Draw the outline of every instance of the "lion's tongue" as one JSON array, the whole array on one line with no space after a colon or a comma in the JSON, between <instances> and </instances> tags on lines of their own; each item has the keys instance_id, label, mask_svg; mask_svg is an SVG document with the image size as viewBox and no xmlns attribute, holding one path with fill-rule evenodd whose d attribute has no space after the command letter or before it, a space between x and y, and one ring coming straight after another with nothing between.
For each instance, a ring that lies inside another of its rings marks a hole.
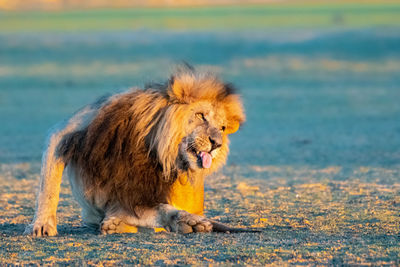
<instances>
[{"instance_id":1,"label":"lion's tongue","mask_svg":"<svg viewBox=\"0 0 400 267\"><path fill-rule=\"evenodd\" d=\"M212 159L211 155L209 153L205 152L201 152L200 155L202 162L202 167L205 168L209 168L211 167Z\"/></svg>"}]
</instances>

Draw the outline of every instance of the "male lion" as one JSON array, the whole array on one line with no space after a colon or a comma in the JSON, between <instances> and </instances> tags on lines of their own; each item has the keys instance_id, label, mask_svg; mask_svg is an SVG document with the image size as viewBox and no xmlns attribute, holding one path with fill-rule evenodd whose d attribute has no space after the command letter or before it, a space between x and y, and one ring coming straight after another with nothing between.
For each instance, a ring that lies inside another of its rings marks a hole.
<instances>
[{"instance_id":1,"label":"male lion","mask_svg":"<svg viewBox=\"0 0 400 267\"><path fill-rule=\"evenodd\" d=\"M57 226L56 213L59 196L61 179L64 172L68 176L74 196L82 207L82 219L88 225L100 227L102 233L113 233L136 232L138 227L159 228L182 233L220 231L232 229L207 219L203 216L204 177L216 170L225 163L228 152L228 135L238 130L245 117L240 97L234 93L231 85L222 83L216 76L208 73L199 73L190 68L180 69L165 85L150 85L143 90L137 89L103 98L77 112L71 119L58 125L49 138L46 151L43 156L40 185L35 216L32 223L26 229L26 233L36 236L53 236L57 234Z\"/></svg>"}]
</instances>

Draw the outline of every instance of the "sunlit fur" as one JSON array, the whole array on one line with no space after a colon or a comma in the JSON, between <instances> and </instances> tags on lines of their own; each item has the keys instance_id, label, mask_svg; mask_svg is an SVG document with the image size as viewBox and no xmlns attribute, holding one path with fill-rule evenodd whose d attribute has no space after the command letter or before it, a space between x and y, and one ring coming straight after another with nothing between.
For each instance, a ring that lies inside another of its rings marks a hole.
<instances>
[{"instance_id":1,"label":"sunlit fur","mask_svg":"<svg viewBox=\"0 0 400 267\"><path fill-rule=\"evenodd\" d=\"M71 164L79 170L83 183L86 199L94 203L100 193L105 198L101 207L95 207L103 210L121 205L124 210L136 213L138 207L153 207L160 203L168 203L172 185L182 174L192 179L203 178L220 167L225 163L228 152L228 134L235 132L245 118L240 98L233 91L231 84L225 84L213 75L208 73L199 73L186 68L173 75L168 82L162 85L151 85L142 91L138 89L112 97L102 104L93 120L84 128L65 135L59 144L57 152L66 164ZM211 168L205 169L198 164L195 156L188 149L194 147L198 150L210 150L210 144L204 127L225 128L222 132L222 146L210 153L213 157ZM202 112L208 118L206 123L197 121L197 112Z\"/></svg>"}]
</instances>

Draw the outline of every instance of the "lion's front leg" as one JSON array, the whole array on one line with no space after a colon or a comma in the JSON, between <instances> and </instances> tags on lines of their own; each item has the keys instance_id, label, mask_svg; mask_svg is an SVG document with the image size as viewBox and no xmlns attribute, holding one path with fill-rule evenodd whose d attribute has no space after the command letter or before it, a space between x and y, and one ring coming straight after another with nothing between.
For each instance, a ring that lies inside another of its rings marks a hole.
<instances>
[{"instance_id":1,"label":"lion's front leg","mask_svg":"<svg viewBox=\"0 0 400 267\"><path fill-rule=\"evenodd\" d=\"M202 216L192 214L183 210L178 210L172 206L167 204L161 204L153 208L137 208L137 215L131 215L124 211L120 210L108 213L101 224L101 228L100 229L103 234L120 233L137 233L137 227L156 228L163 228L169 231L185 234L193 232L212 232L212 224L209 220Z\"/></svg>"},{"instance_id":2,"label":"lion's front leg","mask_svg":"<svg viewBox=\"0 0 400 267\"><path fill-rule=\"evenodd\" d=\"M129 223L125 222L123 217L111 216L110 217L106 217L102 222L100 228L101 233L103 234L124 233L137 233L138 229L136 226L128 224Z\"/></svg>"}]
</instances>

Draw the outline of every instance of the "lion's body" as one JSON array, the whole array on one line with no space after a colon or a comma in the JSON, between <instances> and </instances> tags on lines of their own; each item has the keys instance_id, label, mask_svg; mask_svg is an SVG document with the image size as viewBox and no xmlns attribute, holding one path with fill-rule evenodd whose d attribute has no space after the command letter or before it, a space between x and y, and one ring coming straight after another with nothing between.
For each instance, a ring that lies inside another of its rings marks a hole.
<instances>
[{"instance_id":1,"label":"lion's body","mask_svg":"<svg viewBox=\"0 0 400 267\"><path fill-rule=\"evenodd\" d=\"M31 230L36 235L56 235L56 220L55 216L62 173L68 176L74 196L82 207L82 219L89 225L102 225L102 232L135 232L136 226L145 227L165 227L171 230L184 232L188 225L198 231L211 229L209 222L198 214L203 216L204 186L204 178L224 164L228 153L228 141L227 134L236 131L239 125L245 119L239 97L231 92L231 88L221 82L213 76L201 75L187 70L174 77L169 84L158 88L138 89L101 99L78 112L68 121L55 128L50 136L47 150L44 154L37 210ZM186 225L181 227L182 220L187 220ZM194 226L189 224L195 220Z\"/></svg>"}]
</instances>

